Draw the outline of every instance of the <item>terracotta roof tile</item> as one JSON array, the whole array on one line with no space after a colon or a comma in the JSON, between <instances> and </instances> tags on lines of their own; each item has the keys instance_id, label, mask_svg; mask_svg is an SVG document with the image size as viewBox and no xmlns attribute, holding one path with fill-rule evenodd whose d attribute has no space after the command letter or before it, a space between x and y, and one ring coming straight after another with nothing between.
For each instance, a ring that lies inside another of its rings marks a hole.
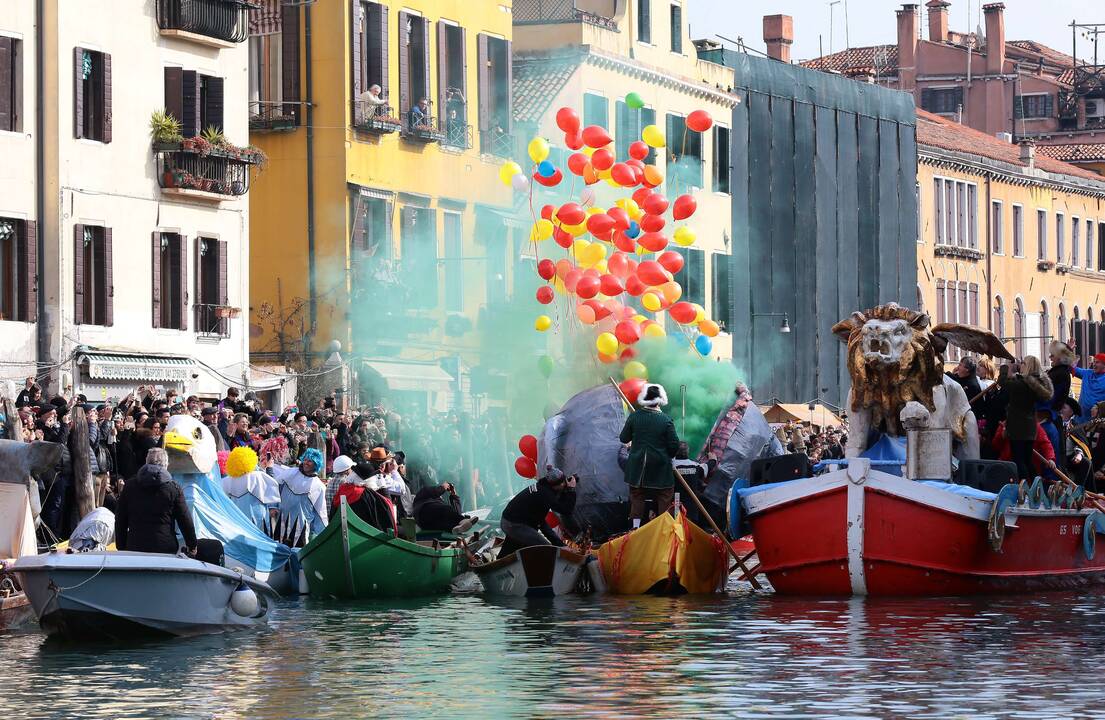
<instances>
[{"instance_id":1,"label":"terracotta roof tile","mask_svg":"<svg viewBox=\"0 0 1105 720\"><path fill-rule=\"evenodd\" d=\"M515 122L528 123L538 122L544 115L554 99L580 65L578 57L527 59L515 57L513 67L512 97L513 101L513 116Z\"/></svg>"},{"instance_id":2,"label":"terracotta roof tile","mask_svg":"<svg viewBox=\"0 0 1105 720\"><path fill-rule=\"evenodd\" d=\"M1050 145L1037 145L1037 155L1042 154L1054 159L1066 162L1105 161L1105 142L1101 143L1081 143Z\"/></svg>"},{"instance_id":3,"label":"terracotta roof tile","mask_svg":"<svg viewBox=\"0 0 1105 720\"><path fill-rule=\"evenodd\" d=\"M1028 40L1013 40L1006 42L1007 54L1010 47L1036 54L1042 56L1045 61L1054 65L1070 67L1074 65L1071 57L1059 51L1034 41ZM1019 56L1023 56L1023 53L1014 53Z\"/></svg>"},{"instance_id":4,"label":"terracotta roof tile","mask_svg":"<svg viewBox=\"0 0 1105 720\"><path fill-rule=\"evenodd\" d=\"M803 67L824 71L849 72L853 73L860 69L880 67L882 75L896 75L898 64L898 48L896 44L879 45L852 48L801 63ZM876 62L877 56L880 62Z\"/></svg>"},{"instance_id":5,"label":"terracotta roof tile","mask_svg":"<svg viewBox=\"0 0 1105 720\"><path fill-rule=\"evenodd\" d=\"M917 144L983 157L1017 166L1026 167L1020 160L1020 150L1018 146L917 108ZM1035 167L1049 173L1065 175L1075 178L1093 180L1105 184L1105 178L1093 172L1061 161L1040 153L1038 146Z\"/></svg>"}]
</instances>

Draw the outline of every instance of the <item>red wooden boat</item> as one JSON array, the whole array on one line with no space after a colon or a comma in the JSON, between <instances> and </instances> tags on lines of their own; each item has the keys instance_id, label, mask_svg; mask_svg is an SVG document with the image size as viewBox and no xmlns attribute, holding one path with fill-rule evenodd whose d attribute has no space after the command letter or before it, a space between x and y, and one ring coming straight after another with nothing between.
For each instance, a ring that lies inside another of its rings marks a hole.
<instances>
[{"instance_id":1,"label":"red wooden boat","mask_svg":"<svg viewBox=\"0 0 1105 720\"><path fill-rule=\"evenodd\" d=\"M1080 588L1105 583L1105 552L1095 556L1096 533L1105 532L1105 515L1096 509L1043 509L1016 503L1016 488L993 499L993 494L956 492L934 484L912 481L871 468L870 461L852 458L849 467L819 476L742 490L742 509L750 524L762 570L778 593L792 595L922 596L996 594ZM1001 512L991 512L996 502Z\"/></svg>"}]
</instances>

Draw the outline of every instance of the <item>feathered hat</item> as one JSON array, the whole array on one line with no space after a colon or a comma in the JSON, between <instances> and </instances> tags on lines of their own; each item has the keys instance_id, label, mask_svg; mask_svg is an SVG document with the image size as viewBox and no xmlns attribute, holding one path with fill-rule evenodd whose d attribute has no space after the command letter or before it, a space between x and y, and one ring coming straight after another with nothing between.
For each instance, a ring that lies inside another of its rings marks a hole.
<instances>
[{"instance_id":1,"label":"feathered hat","mask_svg":"<svg viewBox=\"0 0 1105 720\"><path fill-rule=\"evenodd\" d=\"M1065 365L1073 365L1075 361L1075 354L1071 346L1064 342L1056 340L1049 343L1049 354L1054 356L1058 359L1058 364Z\"/></svg>"},{"instance_id":2,"label":"feathered hat","mask_svg":"<svg viewBox=\"0 0 1105 720\"><path fill-rule=\"evenodd\" d=\"M668 399L663 386L656 384L646 384L641 390L638 399L637 404L642 407L662 407L668 405Z\"/></svg>"}]
</instances>

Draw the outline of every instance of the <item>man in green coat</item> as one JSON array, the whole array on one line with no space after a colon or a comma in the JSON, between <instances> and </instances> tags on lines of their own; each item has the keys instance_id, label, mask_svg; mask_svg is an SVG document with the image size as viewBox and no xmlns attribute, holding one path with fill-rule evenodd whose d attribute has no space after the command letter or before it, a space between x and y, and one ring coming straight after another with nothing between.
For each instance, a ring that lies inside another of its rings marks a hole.
<instances>
[{"instance_id":1,"label":"man in green coat","mask_svg":"<svg viewBox=\"0 0 1105 720\"><path fill-rule=\"evenodd\" d=\"M644 520L646 500L655 499L657 513L667 511L672 504L674 492L673 461L679 447L679 441L673 421L659 409L668 403L664 387L656 384L646 384L640 392L637 402L639 408L631 413L627 419L620 435L620 442L630 444L629 454L624 469L625 482L629 485L630 507L630 521L635 526Z\"/></svg>"}]
</instances>

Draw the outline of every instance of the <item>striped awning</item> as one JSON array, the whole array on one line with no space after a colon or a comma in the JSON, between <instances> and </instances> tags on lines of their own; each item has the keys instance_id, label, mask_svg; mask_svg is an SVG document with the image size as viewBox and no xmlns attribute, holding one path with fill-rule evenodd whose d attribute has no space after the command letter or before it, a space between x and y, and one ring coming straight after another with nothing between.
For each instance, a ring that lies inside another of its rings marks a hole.
<instances>
[{"instance_id":1,"label":"striped awning","mask_svg":"<svg viewBox=\"0 0 1105 720\"><path fill-rule=\"evenodd\" d=\"M140 381L184 382L190 379L194 363L193 359L181 357L115 354L87 353L78 356L78 364L87 364L87 371L89 379Z\"/></svg>"},{"instance_id":2,"label":"striped awning","mask_svg":"<svg viewBox=\"0 0 1105 720\"><path fill-rule=\"evenodd\" d=\"M257 6L249 11L249 34L253 36L270 35L282 32L282 21L281 0L255 0Z\"/></svg>"}]
</instances>

